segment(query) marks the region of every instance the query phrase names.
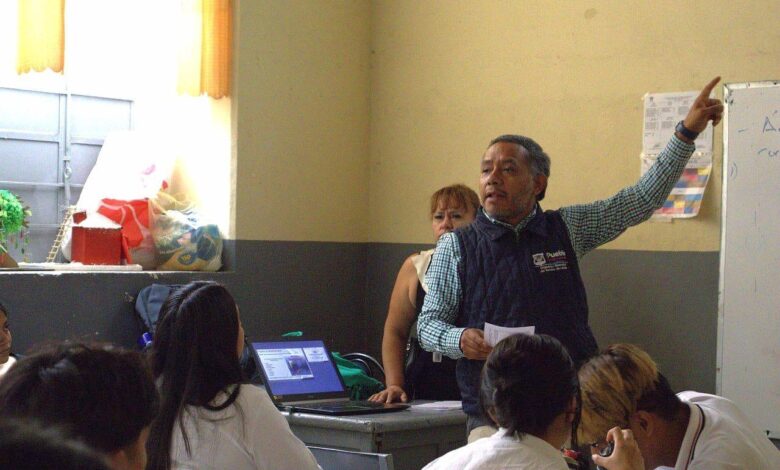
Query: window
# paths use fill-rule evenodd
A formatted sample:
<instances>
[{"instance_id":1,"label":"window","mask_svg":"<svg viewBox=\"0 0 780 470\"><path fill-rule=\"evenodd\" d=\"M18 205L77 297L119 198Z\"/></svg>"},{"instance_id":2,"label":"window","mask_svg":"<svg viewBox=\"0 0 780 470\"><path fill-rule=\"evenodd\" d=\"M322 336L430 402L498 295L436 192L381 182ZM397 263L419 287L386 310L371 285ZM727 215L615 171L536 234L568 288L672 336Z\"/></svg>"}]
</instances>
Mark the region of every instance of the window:
<instances>
[{"instance_id":1,"label":"window","mask_svg":"<svg viewBox=\"0 0 780 470\"><path fill-rule=\"evenodd\" d=\"M85 181L96 160L104 139L109 132L116 130L130 130L133 126L133 104L130 100L0 87L0 109L6 110L0 116L0 188L8 189L19 195L32 211L29 230L29 244L26 249L26 257L32 262L42 262L46 260L67 207L76 202ZM11 256L18 260L24 259L20 248L10 247Z\"/></svg>"},{"instance_id":2,"label":"window","mask_svg":"<svg viewBox=\"0 0 780 470\"><path fill-rule=\"evenodd\" d=\"M130 129L158 134L166 148L170 147L184 164L184 172L191 178L204 221L218 224L225 238L232 238L233 209L231 131L231 103L229 97L218 100L205 97L179 96L176 91L178 45L174 40L182 15L181 2L160 2L156 0L66 0L65 72L62 76L48 71L17 76L15 71L16 1L0 1L0 187L18 193L33 210L29 260L37 262L45 260L68 201L74 204L109 131ZM64 157L70 155L73 172L70 182L70 198L66 197Z\"/></svg>"}]
</instances>

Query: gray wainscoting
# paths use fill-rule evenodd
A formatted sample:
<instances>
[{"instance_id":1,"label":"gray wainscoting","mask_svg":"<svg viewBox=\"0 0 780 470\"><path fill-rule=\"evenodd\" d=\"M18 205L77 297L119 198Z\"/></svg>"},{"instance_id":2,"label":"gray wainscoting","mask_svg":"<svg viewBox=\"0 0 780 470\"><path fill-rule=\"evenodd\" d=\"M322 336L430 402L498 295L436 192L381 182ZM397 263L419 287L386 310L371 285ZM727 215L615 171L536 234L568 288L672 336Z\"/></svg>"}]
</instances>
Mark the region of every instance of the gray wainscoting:
<instances>
[{"instance_id":1,"label":"gray wainscoting","mask_svg":"<svg viewBox=\"0 0 780 470\"><path fill-rule=\"evenodd\" d=\"M194 279L212 279L227 285L238 301L247 334L251 337L274 337L286 331L297 330L325 339L337 351L365 351L380 357L382 331L390 294L399 267L408 255L430 246L414 244L241 241L227 244L225 273L0 273L0 298L10 309L15 352L23 352L38 343L69 338L96 339L132 346L141 330L131 304L140 289L153 282L184 283ZM621 341L638 343L655 358L675 388L714 392L716 359L718 252L657 252L597 250L581 261L589 298L590 321L600 345Z\"/></svg>"},{"instance_id":2,"label":"gray wainscoting","mask_svg":"<svg viewBox=\"0 0 780 470\"><path fill-rule=\"evenodd\" d=\"M601 347L618 342L629 342L639 345L653 357L676 391L693 390L715 394L717 339L719 252L660 252L609 250L597 250L583 258L581 270L587 288L590 311L590 323Z\"/></svg>"},{"instance_id":3,"label":"gray wainscoting","mask_svg":"<svg viewBox=\"0 0 780 470\"><path fill-rule=\"evenodd\" d=\"M629 342L641 345L658 363L660 368L676 390L692 390L715 393L717 330L718 252L661 252L614 250L596 250L581 260L581 270L587 288L590 313L590 323L601 348L615 342ZM381 338L388 301L397 272L405 258L415 251L431 248L426 245L398 244L372 244L369 250L367 280L367 338ZM366 345L372 353L380 354L379 344Z\"/></svg>"},{"instance_id":4,"label":"gray wainscoting","mask_svg":"<svg viewBox=\"0 0 780 470\"><path fill-rule=\"evenodd\" d=\"M133 300L141 288L152 283L180 284L195 280L214 280L227 286L238 302L246 332L249 337L276 337L286 331L296 330L322 337L338 351L362 350L366 340L362 331L365 284L366 246L362 244L237 241L229 243L226 249L226 271L215 273L159 273L155 272L121 273L64 273L0 272L0 298L9 309L15 352L22 353L38 343L70 338L107 341L132 347L142 330L134 313Z\"/></svg>"}]
</instances>

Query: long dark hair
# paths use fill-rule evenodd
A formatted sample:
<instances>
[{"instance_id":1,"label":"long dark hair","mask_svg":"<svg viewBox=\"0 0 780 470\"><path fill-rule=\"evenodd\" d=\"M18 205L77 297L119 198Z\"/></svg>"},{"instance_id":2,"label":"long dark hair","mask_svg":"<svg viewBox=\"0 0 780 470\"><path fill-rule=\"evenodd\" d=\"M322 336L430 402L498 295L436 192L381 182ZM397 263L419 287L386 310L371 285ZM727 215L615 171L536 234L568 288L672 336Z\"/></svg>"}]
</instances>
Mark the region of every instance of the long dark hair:
<instances>
[{"instance_id":1,"label":"long dark hair","mask_svg":"<svg viewBox=\"0 0 780 470\"><path fill-rule=\"evenodd\" d=\"M238 396L240 387L230 387L241 382L243 378L236 349L239 327L238 313L235 301L225 287L214 282L198 281L188 284L171 293L163 304L152 348L152 366L154 375L159 381L162 400L160 414L151 427L149 442L149 461L147 469L166 470L170 468L172 436L174 427L178 423L184 440L186 451L190 453L189 443L182 420L182 412L185 406L198 406L210 410L222 410L233 404ZM216 406L211 401L222 391L228 393L228 399Z\"/></svg>"}]
</instances>

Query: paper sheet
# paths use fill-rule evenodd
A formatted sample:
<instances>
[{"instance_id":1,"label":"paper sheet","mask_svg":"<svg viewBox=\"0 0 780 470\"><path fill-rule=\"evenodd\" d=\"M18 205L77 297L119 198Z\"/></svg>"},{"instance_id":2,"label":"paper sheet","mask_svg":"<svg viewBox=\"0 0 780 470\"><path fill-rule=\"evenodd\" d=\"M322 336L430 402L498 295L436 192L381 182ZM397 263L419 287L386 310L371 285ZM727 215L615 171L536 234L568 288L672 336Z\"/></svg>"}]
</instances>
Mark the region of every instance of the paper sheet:
<instances>
[{"instance_id":1,"label":"paper sheet","mask_svg":"<svg viewBox=\"0 0 780 470\"><path fill-rule=\"evenodd\" d=\"M656 155L661 152L668 142L674 132L677 123L685 118L692 104L699 93L697 90L688 92L664 93L645 94L644 102L643 153L647 155ZM709 122L706 128L696 140L696 152L712 154L713 127Z\"/></svg>"},{"instance_id":2,"label":"paper sheet","mask_svg":"<svg viewBox=\"0 0 780 470\"><path fill-rule=\"evenodd\" d=\"M486 322L484 329L484 339L489 346L493 347L504 338L518 333L533 335L535 331L535 326L517 327L502 327Z\"/></svg>"},{"instance_id":3,"label":"paper sheet","mask_svg":"<svg viewBox=\"0 0 780 470\"><path fill-rule=\"evenodd\" d=\"M712 168L712 151L713 129L710 122L707 127L696 140L696 149L681 176L662 207L653 214L652 219L669 221L673 218L690 218L698 215ZM691 105L698 95L697 91L688 92L645 94L644 101L643 151L641 157L641 167L640 174L644 175L656 160L658 155L666 145L674 132L676 124L685 118Z\"/></svg>"},{"instance_id":4,"label":"paper sheet","mask_svg":"<svg viewBox=\"0 0 780 470\"><path fill-rule=\"evenodd\" d=\"M418 404L413 404L410 409L435 410L457 410L462 409L462 401L435 401L430 403Z\"/></svg>"}]
</instances>

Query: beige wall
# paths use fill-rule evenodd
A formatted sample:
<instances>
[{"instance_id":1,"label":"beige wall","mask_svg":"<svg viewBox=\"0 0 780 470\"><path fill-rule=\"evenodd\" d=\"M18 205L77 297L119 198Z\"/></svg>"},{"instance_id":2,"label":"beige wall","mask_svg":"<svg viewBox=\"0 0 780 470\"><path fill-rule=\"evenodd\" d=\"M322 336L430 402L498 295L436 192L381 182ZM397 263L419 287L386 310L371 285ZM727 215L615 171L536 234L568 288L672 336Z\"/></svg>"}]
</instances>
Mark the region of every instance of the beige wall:
<instances>
[{"instance_id":1,"label":"beige wall","mask_svg":"<svg viewBox=\"0 0 780 470\"><path fill-rule=\"evenodd\" d=\"M367 236L368 174L370 3L362 1L241 0L237 8L237 50L235 103L236 149L236 231L238 239L269 240L365 241Z\"/></svg>"},{"instance_id":2,"label":"beige wall","mask_svg":"<svg viewBox=\"0 0 780 470\"><path fill-rule=\"evenodd\" d=\"M714 75L721 75L726 83L779 78L778 61L780 54L780 2L686 1L406 1L375 1L372 11L371 140L371 167L370 240L388 242L425 242L431 239L425 211L426 197L438 187L458 180L476 188L479 159L489 139L503 133L522 133L537 139L552 157L552 176L543 207L550 208L607 197L638 178L641 146L642 98L644 93L699 89ZM607 248L712 251L719 249L721 127L715 133L717 163L700 215L694 220L644 224L630 230Z\"/></svg>"},{"instance_id":3,"label":"beige wall","mask_svg":"<svg viewBox=\"0 0 780 470\"><path fill-rule=\"evenodd\" d=\"M714 75L722 75L725 83L778 78L780 3L716 1L551 1L359 0L241 0L238 9L235 116L237 167L237 239L423 243L432 241L425 208L428 195L442 185L461 181L476 188L478 161L488 140L501 133L524 133L537 139L554 159L545 209L606 197L639 178L643 93L698 89ZM716 164L701 214L693 220L645 224L630 230L607 248L713 251L719 248L721 128L715 134Z\"/></svg>"}]
</instances>

